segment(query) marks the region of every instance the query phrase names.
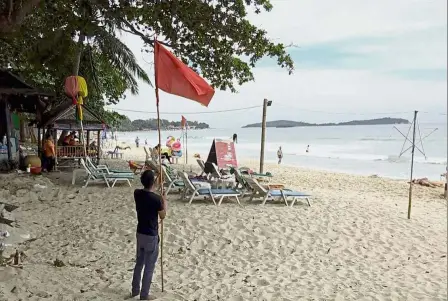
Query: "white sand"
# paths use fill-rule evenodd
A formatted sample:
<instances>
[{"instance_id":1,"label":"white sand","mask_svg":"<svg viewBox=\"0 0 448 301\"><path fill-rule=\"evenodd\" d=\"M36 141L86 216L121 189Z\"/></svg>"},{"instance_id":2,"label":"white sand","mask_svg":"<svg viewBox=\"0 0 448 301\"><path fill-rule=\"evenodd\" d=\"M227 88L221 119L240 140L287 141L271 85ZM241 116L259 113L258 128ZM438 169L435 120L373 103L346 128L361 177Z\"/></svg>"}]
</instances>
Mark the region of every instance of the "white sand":
<instances>
[{"instance_id":1,"label":"white sand","mask_svg":"<svg viewBox=\"0 0 448 301\"><path fill-rule=\"evenodd\" d=\"M164 264L166 293L161 293L160 260L157 266L152 292L162 300L447 300L447 204L441 197L442 190L415 186L412 219L406 220L407 202L407 186L406 182L273 166L266 166L275 176L275 182L314 194L311 208L299 201L292 209L280 204L268 204L263 207L243 201L243 207L225 201L219 208L201 199L188 206L173 194L169 199L169 214L165 223ZM118 300L122 300L129 293L134 258L136 221L132 196L133 188L121 185L110 190L98 185L85 189L69 185L69 175L51 174L52 181L44 178L12 175L0 176L0 198L19 205L16 214L22 228L28 230L37 239L20 246L27 256L22 269L0 267L0 300ZM66 267L53 267L55 258L65 262ZM46 185L46 189L30 188L37 182ZM133 186L140 186L137 177Z\"/></svg>"}]
</instances>

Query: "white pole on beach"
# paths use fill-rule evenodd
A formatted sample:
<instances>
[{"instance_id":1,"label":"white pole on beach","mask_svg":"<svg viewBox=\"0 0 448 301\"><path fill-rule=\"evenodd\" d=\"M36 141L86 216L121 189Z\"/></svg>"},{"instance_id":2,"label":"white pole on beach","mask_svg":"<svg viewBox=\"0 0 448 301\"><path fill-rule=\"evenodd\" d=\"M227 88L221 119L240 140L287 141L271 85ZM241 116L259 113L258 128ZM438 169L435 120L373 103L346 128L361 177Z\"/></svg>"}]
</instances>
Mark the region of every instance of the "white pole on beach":
<instances>
[{"instance_id":1,"label":"white pole on beach","mask_svg":"<svg viewBox=\"0 0 448 301\"><path fill-rule=\"evenodd\" d=\"M410 219L411 215L412 198L413 178L414 157L415 149L415 144L416 126L416 122L418 111L414 111L413 128L412 148L411 153L411 163L410 182L409 193L408 212L408 219Z\"/></svg>"}]
</instances>

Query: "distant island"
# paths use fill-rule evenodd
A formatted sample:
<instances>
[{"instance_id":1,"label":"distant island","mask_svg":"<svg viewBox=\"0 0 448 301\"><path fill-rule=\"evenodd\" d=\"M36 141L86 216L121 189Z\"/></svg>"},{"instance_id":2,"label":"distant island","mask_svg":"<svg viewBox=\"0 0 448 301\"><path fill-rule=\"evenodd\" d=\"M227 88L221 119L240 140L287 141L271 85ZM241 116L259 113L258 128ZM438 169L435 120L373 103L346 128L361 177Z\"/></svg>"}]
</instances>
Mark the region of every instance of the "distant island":
<instances>
[{"instance_id":1,"label":"distant island","mask_svg":"<svg viewBox=\"0 0 448 301\"><path fill-rule=\"evenodd\" d=\"M158 126L157 119L152 118L147 120L137 119L132 121L126 116L120 123L117 127L117 131L138 131L157 130ZM164 119L160 119L160 125L162 130L170 130L181 129L181 121L171 121ZM208 129L209 125L205 123L196 121L190 121L189 119L188 124L189 129Z\"/></svg>"},{"instance_id":2,"label":"distant island","mask_svg":"<svg viewBox=\"0 0 448 301\"><path fill-rule=\"evenodd\" d=\"M381 118L365 120L355 120L346 122L334 123L310 123L294 121L284 120L279 120L266 122L266 127L284 128L295 127L334 126L360 125L376 125L399 124L409 124L410 122L406 119L386 117L385 118ZM261 127L261 123L253 123L255 124L249 124L242 127L244 128L252 128Z\"/></svg>"}]
</instances>

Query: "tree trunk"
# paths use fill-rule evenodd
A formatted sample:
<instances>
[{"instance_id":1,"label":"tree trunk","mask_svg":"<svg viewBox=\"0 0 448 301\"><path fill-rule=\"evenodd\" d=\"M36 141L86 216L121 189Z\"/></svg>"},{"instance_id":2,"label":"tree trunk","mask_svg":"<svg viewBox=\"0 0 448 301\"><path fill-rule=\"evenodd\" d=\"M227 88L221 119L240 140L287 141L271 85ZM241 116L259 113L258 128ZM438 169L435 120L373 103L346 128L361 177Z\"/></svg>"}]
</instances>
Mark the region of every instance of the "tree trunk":
<instances>
[{"instance_id":1,"label":"tree trunk","mask_svg":"<svg viewBox=\"0 0 448 301\"><path fill-rule=\"evenodd\" d=\"M0 34L7 34L12 32L16 29L21 26L26 16L32 13L34 9L38 6L41 1L39 0L26 0L21 2L20 6L18 3L16 10L14 7L14 1L8 1L8 4L5 5L5 10L0 13Z\"/></svg>"},{"instance_id":2,"label":"tree trunk","mask_svg":"<svg viewBox=\"0 0 448 301\"><path fill-rule=\"evenodd\" d=\"M86 36L81 33L79 37L77 54L76 55L74 64L73 69L73 75L76 76L79 74L80 62L81 57L83 49L83 44L85 37Z\"/></svg>"}]
</instances>

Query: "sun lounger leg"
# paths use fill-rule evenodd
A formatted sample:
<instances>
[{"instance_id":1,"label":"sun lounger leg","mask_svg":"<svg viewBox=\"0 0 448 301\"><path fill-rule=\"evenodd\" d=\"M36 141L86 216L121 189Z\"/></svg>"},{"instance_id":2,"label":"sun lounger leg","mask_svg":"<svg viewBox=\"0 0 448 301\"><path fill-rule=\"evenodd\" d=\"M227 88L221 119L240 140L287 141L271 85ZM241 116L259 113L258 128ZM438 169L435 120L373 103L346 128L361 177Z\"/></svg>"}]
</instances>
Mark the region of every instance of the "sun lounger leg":
<instances>
[{"instance_id":1,"label":"sun lounger leg","mask_svg":"<svg viewBox=\"0 0 448 301\"><path fill-rule=\"evenodd\" d=\"M294 197L290 206L291 207L293 207L297 199L298 198Z\"/></svg>"},{"instance_id":2,"label":"sun lounger leg","mask_svg":"<svg viewBox=\"0 0 448 301\"><path fill-rule=\"evenodd\" d=\"M269 197L269 194L267 194L264 198L262 204L260 205L265 205L266 202Z\"/></svg>"},{"instance_id":3,"label":"sun lounger leg","mask_svg":"<svg viewBox=\"0 0 448 301\"><path fill-rule=\"evenodd\" d=\"M217 205L214 197L212 193L210 191L210 196L215 206Z\"/></svg>"},{"instance_id":4,"label":"sun lounger leg","mask_svg":"<svg viewBox=\"0 0 448 301\"><path fill-rule=\"evenodd\" d=\"M219 200L218 205L218 206L221 205L222 202L224 198L224 195L222 195Z\"/></svg>"},{"instance_id":5,"label":"sun lounger leg","mask_svg":"<svg viewBox=\"0 0 448 301\"><path fill-rule=\"evenodd\" d=\"M129 187L133 187L132 186L130 182L129 179L126 179L129 186Z\"/></svg>"},{"instance_id":6,"label":"sun lounger leg","mask_svg":"<svg viewBox=\"0 0 448 301\"><path fill-rule=\"evenodd\" d=\"M86 182L83 187L83 188L87 187L91 178L91 177L90 173L87 178Z\"/></svg>"},{"instance_id":7,"label":"sun lounger leg","mask_svg":"<svg viewBox=\"0 0 448 301\"><path fill-rule=\"evenodd\" d=\"M197 192L195 190L192 194L188 204L191 204L193 200L196 195Z\"/></svg>"},{"instance_id":8,"label":"sun lounger leg","mask_svg":"<svg viewBox=\"0 0 448 301\"><path fill-rule=\"evenodd\" d=\"M236 199L238 204L241 205L240 201L238 197L239 196L235 196ZM243 196L244 198L244 193Z\"/></svg>"},{"instance_id":9,"label":"sun lounger leg","mask_svg":"<svg viewBox=\"0 0 448 301\"><path fill-rule=\"evenodd\" d=\"M170 184L167 189L166 192L166 194L169 194L170 191L174 185L174 182L170 183Z\"/></svg>"},{"instance_id":10,"label":"sun lounger leg","mask_svg":"<svg viewBox=\"0 0 448 301\"><path fill-rule=\"evenodd\" d=\"M311 206L309 199L310 198L306 198L306 200L309 206Z\"/></svg>"}]
</instances>

